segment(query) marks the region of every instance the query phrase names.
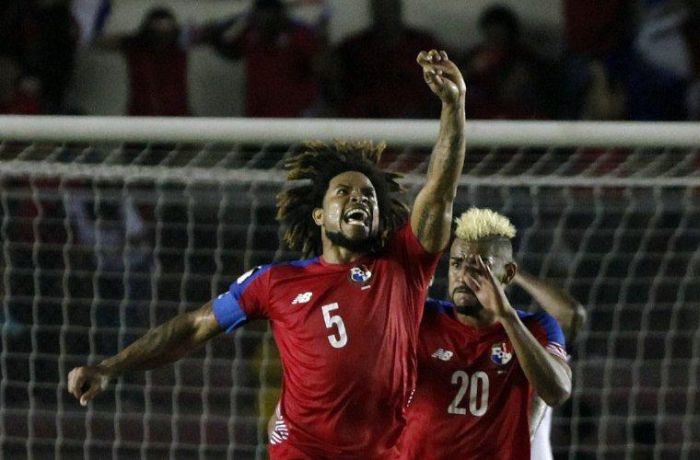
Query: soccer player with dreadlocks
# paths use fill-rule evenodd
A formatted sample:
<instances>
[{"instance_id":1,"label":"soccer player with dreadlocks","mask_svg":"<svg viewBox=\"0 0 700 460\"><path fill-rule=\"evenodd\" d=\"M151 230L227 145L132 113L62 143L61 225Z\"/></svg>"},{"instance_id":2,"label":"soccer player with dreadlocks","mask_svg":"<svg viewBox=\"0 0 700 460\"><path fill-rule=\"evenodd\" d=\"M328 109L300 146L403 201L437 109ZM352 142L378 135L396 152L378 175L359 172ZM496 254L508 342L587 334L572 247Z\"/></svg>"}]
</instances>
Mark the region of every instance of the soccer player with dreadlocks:
<instances>
[{"instance_id":1,"label":"soccer player with dreadlocks","mask_svg":"<svg viewBox=\"0 0 700 460\"><path fill-rule=\"evenodd\" d=\"M461 74L445 53L432 50L418 55L426 83L442 102L439 135L430 159L426 182L417 196L411 214L394 196L400 190L396 175L377 168L382 149L367 143L338 143L332 146L314 145L287 163L290 181L302 180L283 191L278 198L278 220L283 224L285 241L293 248L301 250L307 259L258 267L241 276L228 291L196 311L177 316L98 365L75 368L69 375L69 391L85 405L107 387L109 380L126 371L152 368L178 359L220 333L228 332L253 319L269 319L283 364L283 386L275 430L269 446L272 459L382 459L396 456L396 445L415 386L417 337L427 289L440 255L449 241L453 202L464 161L465 85Z\"/></svg>"}]
</instances>

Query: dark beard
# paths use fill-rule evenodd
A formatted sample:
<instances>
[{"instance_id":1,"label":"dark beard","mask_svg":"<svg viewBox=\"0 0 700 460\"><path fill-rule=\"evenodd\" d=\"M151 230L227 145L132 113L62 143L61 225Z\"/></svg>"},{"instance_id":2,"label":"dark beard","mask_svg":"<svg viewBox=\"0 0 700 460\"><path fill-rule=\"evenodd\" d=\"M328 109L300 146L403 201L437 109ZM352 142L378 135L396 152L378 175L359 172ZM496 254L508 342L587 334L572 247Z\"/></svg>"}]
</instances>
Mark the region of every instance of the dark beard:
<instances>
[{"instance_id":1,"label":"dark beard","mask_svg":"<svg viewBox=\"0 0 700 460\"><path fill-rule=\"evenodd\" d=\"M377 244L376 239L370 237L359 241L351 240L340 232L332 232L326 231L326 235L329 240L332 243L337 246L342 247L356 253L369 253L373 251Z\"/></svg>"},{"instance_id":2,"label":"dark beard","mask_svg":"<svg viewBox=\"0 0 700 460\"><path fill-rule=\"evenodd\" d=\"M484 307L477 301L477 303L473 305L461 306L457 306L454 301L454 291L451 297L454 308L457 313L468 316L476 316Z\"/></svg>"},{"instance_id":3,"label":"dark beard","mask_svg":"<svg viewBox=\"0 0 700 460\"><path fill-rule=\"evenodd\" d=\"M477 316L477 314L483 309L482 304L478 303L475 305L466 306L462 307L458 306L455 305L455 311L460 314L468 316Z\"/></svg>"}]
</instances>

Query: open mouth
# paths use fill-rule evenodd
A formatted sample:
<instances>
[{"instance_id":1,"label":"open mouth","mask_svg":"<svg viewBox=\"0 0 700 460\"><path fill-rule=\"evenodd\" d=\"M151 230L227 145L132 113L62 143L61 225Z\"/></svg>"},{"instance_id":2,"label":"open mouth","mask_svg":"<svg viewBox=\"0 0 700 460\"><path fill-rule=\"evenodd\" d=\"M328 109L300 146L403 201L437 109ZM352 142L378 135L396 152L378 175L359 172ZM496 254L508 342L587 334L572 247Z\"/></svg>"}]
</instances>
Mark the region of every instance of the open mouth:
<instances>
[{"instance_id":1,"label":"open mouth","mask_svg":"<svg viewBox=\"0 0 700 460\"><path fill-rule=\"evenodd\" d=\"M343 218L346 223L352 225L359 225L366 226L369 220L370 215L368 211L363 208L355 208L350 210L345 213Z\"/></svg>"}]
</instances>

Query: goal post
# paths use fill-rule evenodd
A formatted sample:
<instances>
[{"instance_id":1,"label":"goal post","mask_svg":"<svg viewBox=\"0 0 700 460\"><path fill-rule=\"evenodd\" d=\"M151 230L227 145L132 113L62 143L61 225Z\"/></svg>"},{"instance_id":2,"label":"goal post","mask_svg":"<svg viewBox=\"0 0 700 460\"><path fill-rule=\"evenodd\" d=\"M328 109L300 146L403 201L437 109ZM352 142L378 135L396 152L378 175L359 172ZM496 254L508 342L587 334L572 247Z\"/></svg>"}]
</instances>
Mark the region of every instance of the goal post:
<instances>
[{"instance_id":1,"label":"goal post","mask_svg":"<svg viewBox=\"0 0 700 460\"><path fill-rule=\"evenodd\" d=\"M0 139L10 139L18 141L65 141L68 133L72 142L159 142L216 143L244 142L263 144L304 142L308 140L332 141L336 139L353 140L377 140L392 145L433 145L439 124L436 120L302 119L130 117L40 116L11 116L0 116ZM493 121L468 121L465 133L471 147L511 147L534 146L564 147L568 146L587 147L692 147L698 145L697 122L604 122L514 121L497 120Z\"/></svg>"},{"instance_id":2,"label":"goal post","mask_svg":"<svg viewBox=\"0 0 700 460\"><path fill-rule=\"evenodd\" d=\"M284 161L308 140L369 140L388 143L384 167L403 173L409 198L421 186L439 124L432 120L320 120L1 116L0 121L0 267L2 304L0 308L0 450L10 458L95 458L116 455L132 458L265 458L265 425L280 386L280 367L267 325L251 323L232 335L212 341L203 350L161 370L125 376L85 409L66 392L66 374L73 366L96 361L131 342L149 328L213 298L242 273L256 265L295 256L279 244L274 197L285 184ZM553 445L558 458L630 458L637 455L688 460L700 457L700 313L700 125L691 123L623 123L467 121L468 154L455 205L456 213L473 206L490 207L510 217L517 228L516 257L519 265L568 289L587 309L589 319L573 347L574 390L571 401L554 413ZM446 282L443 265L430 294L444 297ZM514 303L527 308L531 299L515 288L511 292Z\"/></svg>"}]
</instances>

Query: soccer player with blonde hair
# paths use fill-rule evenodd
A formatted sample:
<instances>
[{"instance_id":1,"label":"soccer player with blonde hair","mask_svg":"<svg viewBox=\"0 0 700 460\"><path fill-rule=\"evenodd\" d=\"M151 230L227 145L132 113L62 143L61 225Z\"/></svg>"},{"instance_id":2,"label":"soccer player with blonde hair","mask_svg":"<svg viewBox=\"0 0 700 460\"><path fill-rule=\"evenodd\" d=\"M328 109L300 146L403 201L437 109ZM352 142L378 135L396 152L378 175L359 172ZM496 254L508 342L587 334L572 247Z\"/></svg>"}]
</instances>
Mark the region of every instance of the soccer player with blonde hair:
<instances>
[{"instance_id":1,"label":"soccer player with blonde hair","mask_svg":"<svg viewBox=\"0 0 700 460\"><path fill-rule=\"evenodd\" d=\"M554 318L545 312L531 314L513 308L503 290L517 274L511 241L517 231L507 218L491 210L472 208L458 217L454 241L450 250L448 284L449 303L429 299L421 325L418 350L419 372L417 389L407 415L407 425L398 444L402 459L530 459L530 409L533 392L551 407L569 398L572 383L562 331Z\"/></svg>"}]
</instances>

